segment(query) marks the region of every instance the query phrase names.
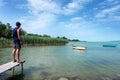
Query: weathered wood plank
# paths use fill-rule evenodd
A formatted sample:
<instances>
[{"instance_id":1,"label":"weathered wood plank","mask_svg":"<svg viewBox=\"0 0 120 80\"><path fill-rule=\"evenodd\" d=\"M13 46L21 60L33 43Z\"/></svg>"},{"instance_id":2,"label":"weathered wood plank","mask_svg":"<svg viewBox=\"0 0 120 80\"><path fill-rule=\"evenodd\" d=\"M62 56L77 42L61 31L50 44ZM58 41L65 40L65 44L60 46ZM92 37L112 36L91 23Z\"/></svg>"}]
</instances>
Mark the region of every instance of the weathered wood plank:
<instances>
[{"instance_id":1,"label":"weathered wood plank","mask_svg":"<svg viewBox=\"0 0 120 80\"><path fill-rule=\"evenodd\" d=\"M21 63L10 61L12 62L9 62L0 66L0 74L1 74L17 66L24 63L26 61L22 61Z\"/></svg>"}]
</instances>

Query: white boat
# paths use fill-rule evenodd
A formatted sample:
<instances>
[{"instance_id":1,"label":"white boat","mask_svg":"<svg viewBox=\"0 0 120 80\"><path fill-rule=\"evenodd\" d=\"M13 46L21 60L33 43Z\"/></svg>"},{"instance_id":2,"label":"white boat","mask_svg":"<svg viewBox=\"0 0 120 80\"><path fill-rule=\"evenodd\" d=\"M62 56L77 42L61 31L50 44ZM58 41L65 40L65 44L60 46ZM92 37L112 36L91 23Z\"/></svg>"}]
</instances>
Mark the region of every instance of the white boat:
<instances>
[{"instance_id":1,"label":"white boat","mask_svg":"<svg viewBox=\"0 0 120 80\"><path fill-rule=\"evenodd\" d=\"M74 46L71 48L78 50L86 50L86 47L82 46Z\"/></svg>"}]
</instances>

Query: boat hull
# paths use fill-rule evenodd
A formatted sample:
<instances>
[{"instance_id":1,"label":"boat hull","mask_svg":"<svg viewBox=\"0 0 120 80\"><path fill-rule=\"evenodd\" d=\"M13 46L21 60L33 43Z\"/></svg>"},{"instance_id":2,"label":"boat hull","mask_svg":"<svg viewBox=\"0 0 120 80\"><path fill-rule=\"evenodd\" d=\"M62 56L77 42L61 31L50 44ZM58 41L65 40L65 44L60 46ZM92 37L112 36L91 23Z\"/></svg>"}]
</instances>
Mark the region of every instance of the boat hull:
<instances>
[{"instance_id":1,"label":"boat hull","mask_svg":"<svg viewBox=\"0 0 120 80\"><path fill-rule=\"evenodd\" d=\"M116 45L103 45L103 47L116 47Z\"/></svg>"},{"instance_id":2,"label":"boat hull","mask_svg":"<svg viewBox=\"0 0 120 80\"><path fill-rule=\"evenodd\" d=\"M71 48L78 50L86 50L86 47L82 46L74 46Z\"/></svg>"}]
</instances>

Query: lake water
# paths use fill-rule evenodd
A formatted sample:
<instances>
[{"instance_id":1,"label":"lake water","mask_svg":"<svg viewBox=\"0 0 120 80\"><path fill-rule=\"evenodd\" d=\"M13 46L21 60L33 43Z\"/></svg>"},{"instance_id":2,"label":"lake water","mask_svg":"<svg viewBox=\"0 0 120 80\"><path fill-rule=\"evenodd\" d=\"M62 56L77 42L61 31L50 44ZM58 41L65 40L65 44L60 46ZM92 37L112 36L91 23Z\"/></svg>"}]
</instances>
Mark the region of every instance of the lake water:
<instances>
[{"instance_id":1,"label":"lake water","mask_svg":"<svg viewBox=\"0 0 120 80\"><path fill-rule=\"evenodd\" d=\"M11 80L120 80L120 43L118 42L72 42L64 46L48 46L30 47L22 47L21 52L21 58L26 61L24 64L24 71L22 75L21 73L21 67L16 67L15 70L14 74L12 74L12 71L8 71L0 76L0 79ZM4 48L0 49L0 65L11 61L11 54L12 48ZM87 48L87 50L76 50L72 49L72 45L79 46L86 46ZM103 44L118 44L117 47L102 47Z\"/></svg>"}]
</instances>

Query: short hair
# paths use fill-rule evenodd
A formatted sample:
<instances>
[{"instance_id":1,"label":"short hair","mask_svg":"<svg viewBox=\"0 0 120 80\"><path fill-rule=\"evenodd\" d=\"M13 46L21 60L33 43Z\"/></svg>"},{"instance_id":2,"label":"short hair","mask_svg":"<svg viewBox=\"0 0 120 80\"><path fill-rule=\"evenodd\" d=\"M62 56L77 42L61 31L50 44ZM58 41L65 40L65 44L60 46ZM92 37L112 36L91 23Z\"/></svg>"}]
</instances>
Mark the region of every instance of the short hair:
<instances>
[{"instance_id":1,"label":"short hair","mask_svg":"<svg viewBox=\"0 0 120 80\"><path fill-rule=\"evenodd\" d=\"M22 24L20 22L16 22L16 26L20 26Z\"/></svg>"}]
</instances>

